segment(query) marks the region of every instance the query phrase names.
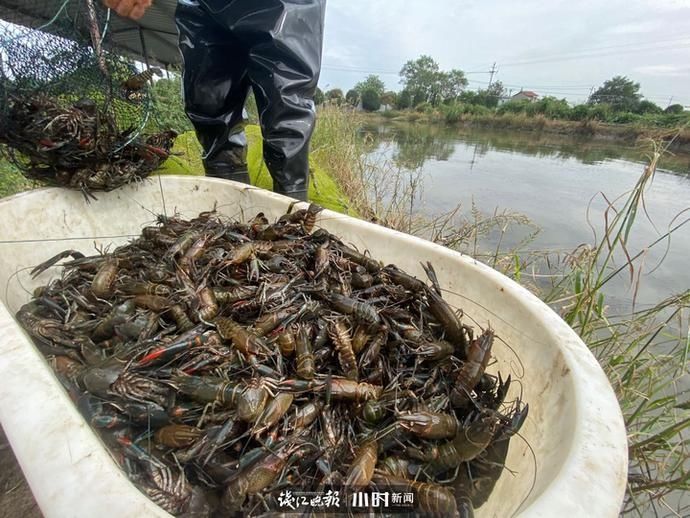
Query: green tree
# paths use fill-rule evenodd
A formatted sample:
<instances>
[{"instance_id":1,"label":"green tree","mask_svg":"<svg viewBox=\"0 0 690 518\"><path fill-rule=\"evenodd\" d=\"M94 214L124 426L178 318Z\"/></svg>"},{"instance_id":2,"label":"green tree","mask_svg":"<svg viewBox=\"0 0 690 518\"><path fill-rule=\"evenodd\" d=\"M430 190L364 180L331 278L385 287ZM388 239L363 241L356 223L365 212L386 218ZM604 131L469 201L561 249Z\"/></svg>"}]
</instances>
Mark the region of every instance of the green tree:
<instances>
[{"instance_id":1,"label":"green tree","mask_svg":"<svg viewBox=\"0 0 690 518\"><path fill-rule=\"evenodd\" d=\"M635 111L641 100L640 85L624 76L615 76L612 79L605 81L603 85L593 93L588 102L591 104L609 104L614 111Z\"/></svg>"},{"instance_id":2,"label":"green tree","mask_svg":"<svg viewBox=\"0 0 690 518\"><path fill-rule=\"evenodd\" d=\"M658 114L663 113L663 109L654 103L650 101L645 99L640 101L635 110L635 113L643 115L644 114Z\"/></svg>"},{"instance_id":3,"label":"green tree","mask_svg":"<svg viewBox=\"0 0 690 518\"><path fill-rule=\"evenodd\" d=\"M359 102L360 98L360 94L357 90L353 88L348 91L345 98L347 103L353 106L357 106Z\"/></svg>"},{"instance_id":4,"label":"green tree","mask_svg":"<svg viewBox=\"0 0 690 518\"><path fill-rule=\"evenodd\" d=\"M406 109L412 107L412 95L409 89L403 89L397 97L396 102L396 108L401 109Z\"/></svg>"},{"instance_id":5,"label":"green tree","mask_svg":"<svg viewBox=\"0 0 690 518\"><path fill-rule=\"evenodd\" d=\"M684 111L684 107L680 104L672 104L667 107L664 111L665 113L674 114L679 114L683 112Z\"/></svg>"},{"instance_id":6,"label":"green tree","mask_svg":"<svg viewBox=\"0 0 690 518\"><path fill-rule=\"evenodd\" d=\"M611 120L614 111L610 104L604 103L593 105L589 111L588 117L589 119L598 120L603 122L607 122Z\"/></svg>"},{"instance_id":7,"label":"green tree","mask_svg":"<svg viewBox=\"0 0 690 518\"><path fill-rule=\"evenodd\" d=\"M491 107L495 107L498 103L501 97L505 95L506 90L501 81L494 81L486 90L486 95L488 99L488 103L487 106Z\"/></svg>"},{"instance_id":8,"label":"green tree","mask_svg":"<svg viewBox=\"0 0 690 518\"><path fill-rule=\"evenodd\" d=\"M314 102L316 105L320 105L324 103L325 97L323 91L318 87L317 86L314 96Z\"/></svg>"},{"instance_id":9,"label":"green tree","mask_svg":"<svg viewBox=\"0 0 690 518\"><path fill-rule=\"evenodd\" d=\"M540 113L551 119L569 119L572 111L566 99L558 99L552 96L546 96L536 102L528 102L528 108L533 107L536 113ZM513 103L505 103L508 105Z\"/></svg>"},{"instance_id":10,"label":"green tree","mask_svg":"<svg viewBox=\"0 0 690 518\"><path fill-rule=\"evenodd\" d=\"M407 61L400 72L401 80L405 90L409 91L412 97L414 106L424 102L428 102L435 106L443 102L455 100L460 94L467 84L464 73L458 69L454 69L448 72L441 71L438 64L430 56L424 55L414 60Z\"/></svg>"},{"instance_id":11,"label":"green tree","mask_svg":"<svg viewBox=\"0 0 690 518\"><path fill-rule=\"evenodd\" d=\"M575 120L580 121L588 119L590 114L590 106L586 104L580 104L573 107L572 111L570 116L571 120ZM512 104L511 102L507 104Z\"/></svg>"},{"instance_id":12,"label":"green tree","mask_svg":"<svg viewBox=\"0 0 690 518\"><path fill-rule=\"evenodd\" d=\"M359 92L362 97L366 90L371 90L376 92L379 98L384 94L385 90L385 85L383 81L376 75L369 75L365 80L355 85L354 89Z\"/></svg>"},{"instance_id":13,"label":"green tree","mask_svg":"<svg viewBox=\"0 0 690 518\"><path fill-rule=\"evenodd\" d=\"M463 71L458 69L453 69L448 72L442 73L440 79L441 85L441 96L443 102L455 101L459 96L467 85L468 82Z\"/></svg>"},{"instance_id":14,"label":"green tree","mask_svg":"<svg viewBox=\"0 0 690 518\"><path fill-rule=\"evenodd\" d=\"M377 90L373 88L368 88L363 90L361 95L362 105L363 109L367 111L377 111L381 106L381 96Z\"/></svg>"},{"instance_id":15,"label":"green tree","mask_svg":"<svg viewBox=\"0 0 690 518\"><path fill-rule=\"evenodd\" d=\"M338 105L341 105L344 100L344 95L342 90L338 88L334 88L326 92L325 96L328 101Z\"/></svg>"},{"instance_id":16,"label":"green tree","mask_svg":"<svg viewBox=\"0 0 690 518\"><path fill-rule=\"evenodd\" d=\"M412 94L412 107L416 107L422 104L429 104L426 93L420 90L419 90L414 91L413 89Z\"/></svg>"},{"instance_id":17,"label":"green tree","mask_svg":"<svg viewBox=\"0 0 690 518\"><path fill-rule=\"evenodd\" d=\"M475 105L480 104L479 93L474 91L466 90L461 93L458 100L463 103Z\"/></svg>"},{"instance_id":18,"label":"green tree","mask_svg":"<svg viewBox=\"0 0 690 518\"><path fill-rule=\"evenodd\" d=\"M427 55L423 55L415 60L409 60L403 66L400 72L401 82L406 90L410 92L413 99L414 105L424 102L429 102L433 96L441 73L439 66L434 59Z\"/></svg>"},{"instance_id":19,"label":"green tree","mask_svg":"<svg viewBox=\"0 0 690 518\"><path fill-rule=\"evenodd\" d=\"M460 97L460 101L472 104L482 105L490 108L494 108L497 106L500 99L505 93L505 89L500 81L495 81L485 89L480 89L473 95L469 92L464 92Z\"/></svg>"}]
</instances>

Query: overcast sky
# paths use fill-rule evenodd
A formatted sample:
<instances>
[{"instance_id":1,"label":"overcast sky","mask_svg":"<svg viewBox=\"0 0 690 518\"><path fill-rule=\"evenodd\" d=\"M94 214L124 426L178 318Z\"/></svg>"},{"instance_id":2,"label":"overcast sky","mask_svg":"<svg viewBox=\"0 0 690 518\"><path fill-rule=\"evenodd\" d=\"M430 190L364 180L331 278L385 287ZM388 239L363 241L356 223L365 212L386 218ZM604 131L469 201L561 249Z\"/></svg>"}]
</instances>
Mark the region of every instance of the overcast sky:
<instances>
[{"instance_id":1,"label":"overcast sky","mask_svg":"<svg viewBox=\"0 0 690 518\"><path fill-rule=\"evenodd\" d=\"M492 64L496 62L498 73L495 77L515 92L523 88L577 102L585 100L592 86L596 87L613 75L625 75L640 83L642 95L665 108L670 99L690 107L690 0L523 0L519 2L503 0L327 0L326 28L323 63L320 85L323 89L338 87L346 91L370 73L378 74L391 90L401 90L398 73L405 61L427 54L434 58L444 70L458 68L466 71L470 89L486 86Z\"/></svg>"}]
</instances>

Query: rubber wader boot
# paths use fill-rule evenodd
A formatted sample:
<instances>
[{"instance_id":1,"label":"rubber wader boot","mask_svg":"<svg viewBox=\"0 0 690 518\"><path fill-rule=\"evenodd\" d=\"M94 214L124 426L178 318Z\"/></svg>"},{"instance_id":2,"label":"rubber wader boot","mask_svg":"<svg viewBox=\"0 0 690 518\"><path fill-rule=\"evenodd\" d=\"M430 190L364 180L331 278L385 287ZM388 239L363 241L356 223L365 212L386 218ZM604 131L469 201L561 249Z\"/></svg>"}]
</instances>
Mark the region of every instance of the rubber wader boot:
<instances>
[{"instance_id":1,"label":"rubber wader boot","mask_svg":"<svg viewBox=\"0 0 690 518\"><path fill-rule=\"evenodd\" d=\"M300 190L298 191L286 192L274 191L276 192L283 195L293 198L299 201L305 202L308 201L308 192L305 190Z\"/></svg>"},{"instance_id":2,"label":"rubber wader boot","mask_svg":"<svg viewBox=\"0 0 690 518\"><path fill-rule=\"evenodd\" d=\"M203 160L204 167L206 176L235 181L247 184L251 183L250 182L246 158L246 148L242 147L233 147L235 148L226 149L219 151L213 158Z\"/></svg>"},{"instance_id":3,"label":"rubber wader boot","mask_svg":"<svg viewBox=\"0 0 690 518\"><path fill-rule=\"evenodd\" d=\"M250 184L250 180L248 171L243 170L232 171L225 169L206 168L206 176L239 182L246 184Z\"/></svg>"}]
</instances>

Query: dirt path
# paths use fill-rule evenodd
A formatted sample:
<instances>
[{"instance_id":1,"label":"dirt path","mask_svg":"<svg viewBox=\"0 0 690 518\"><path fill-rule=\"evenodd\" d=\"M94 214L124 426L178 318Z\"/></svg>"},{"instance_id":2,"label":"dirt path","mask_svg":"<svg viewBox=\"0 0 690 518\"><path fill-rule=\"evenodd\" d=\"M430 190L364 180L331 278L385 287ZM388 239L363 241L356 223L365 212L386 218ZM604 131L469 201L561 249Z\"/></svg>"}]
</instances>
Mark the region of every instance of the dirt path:
<instances>
[{"instance_id":1,"label":"dirt path","mask_svg":"<svg viewBox=\"0 0 690 518\"><path fill-rule=\"evenodd\" d=\"M10 446L1 427L0 429L0 518L41 518L42 516L19 466L13 454Z\"/></svg>"}]
</instances>

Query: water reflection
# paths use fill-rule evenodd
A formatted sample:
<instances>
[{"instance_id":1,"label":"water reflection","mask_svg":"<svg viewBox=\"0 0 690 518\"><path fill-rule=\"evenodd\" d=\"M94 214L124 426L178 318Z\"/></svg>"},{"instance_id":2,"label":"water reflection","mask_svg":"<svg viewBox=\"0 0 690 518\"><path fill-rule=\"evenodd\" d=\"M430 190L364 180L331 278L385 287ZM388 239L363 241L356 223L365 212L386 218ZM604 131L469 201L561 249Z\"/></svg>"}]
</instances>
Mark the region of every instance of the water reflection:
<instances>
[{"instance_id":1,"label":"water reflection","mask_svg":"<svg viewBox=\"0 0 690 518\"><path fill-rule=\"evenodd\" d=\"M650 142L641 141L637 145L583 137L563 136L551 133L498 130L449 128L444 125L397 123L365 125L362 131L366 138L368 151L373 152L384 143L395 143L395 148L391 158L397 166L407 169L420 169L428 159L447 161L460 143L472 148L472 156L469 162L471 168L490 151L497 151L564 160L573 158L584 164L595 165L608 160L620 160L642 164L647 162L652 149ZM690 153L678 152L664 156L660 164L661 168L677 174L690 174Z\"/></svg>"},{"instance_id":2,"label":"water reflection","mask_svg":"<svg viewBox=\"0 0 690 518\"><path fill-rule=\"evenodd\" d=\"M435 217L460 205L462 216L472 220L474 208L486 216L506 209L521 214L541 230L532 240L533 227L512 225L508 233L490 232L482 244L483 250L494 251L499 244L502 250L521 249L525 239L530 238L530 250L571 251L583 243L591 243L601 236L608 202L629 191L643 172L648 149L606 141L569 138L535 132L523 132L450 129L440 125L385 124L363 128L370 147L369 156L376 160L392 162L402 171L402 179L413 174L423 182L414 191L421 194L421 199L415 199L415 210ZM690 252L690 224L674 233L670 244L665 241L649 248L672 225L687 217L690 194L690 155L678 153L663 159L652 183L645 193L645 212L638 217L629 241L629 250L644 251L643 282L638 294L638 303L654 303L690 285L690 274L685 264ZM622 275L619 283L611 287L610 295L624 306L630 303L633 295L628 282Z\"/></svg>"},{"instance_id":3,"label":"water reflection","mask_svg":"<svg viewBox=\"0 0 690 518\"><path fill-rule=\"evenodd\" d=\"M431 126L424 126L424 131L415 132L410 127L403 130L393 131L391 136L397 147L393 159L396 165L408 169L420 169L428 158L443 161L448 160L455 148L455 140L447 131Z\"/></svg>"}]
</instances>

